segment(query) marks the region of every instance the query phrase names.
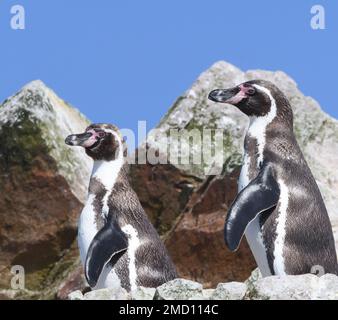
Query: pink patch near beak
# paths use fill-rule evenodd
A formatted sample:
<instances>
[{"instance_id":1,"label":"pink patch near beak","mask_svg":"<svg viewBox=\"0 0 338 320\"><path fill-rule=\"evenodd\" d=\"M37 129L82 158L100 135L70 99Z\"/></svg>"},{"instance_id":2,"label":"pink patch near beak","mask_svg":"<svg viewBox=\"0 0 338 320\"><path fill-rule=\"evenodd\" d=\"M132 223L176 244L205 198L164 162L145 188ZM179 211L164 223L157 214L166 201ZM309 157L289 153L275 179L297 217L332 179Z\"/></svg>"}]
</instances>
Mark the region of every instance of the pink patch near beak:
<instances>
[{"instance_id":1,"label":"pink patch near beak","mask_svg":"<svg viewBox=\"0 0 338 320\"><path fill-rule=\"evenodd\" d=\"M240 85L240 91L233 97L226 101L226 102L230 104L234 104L234 105L239 103L240 102L244 99L248 97L247 94L247 93L249 89L248 87L244 87L243 85Z\"/></svg>"},{"instance_id":2,"label":"pink patch near beak","mask_svg":"<svg viewBox=\"0 0 338 320\"><path fill-rule=\"evenodd\" d=\"M92 133L92 136L85 141L82 145L83 147L88 148L95 144L96 143L98 139L97 138L99 137L99 133L98 133L94 130L90 129L92 130L88 130L87 132Z\"/></svg>"}]
</instances>

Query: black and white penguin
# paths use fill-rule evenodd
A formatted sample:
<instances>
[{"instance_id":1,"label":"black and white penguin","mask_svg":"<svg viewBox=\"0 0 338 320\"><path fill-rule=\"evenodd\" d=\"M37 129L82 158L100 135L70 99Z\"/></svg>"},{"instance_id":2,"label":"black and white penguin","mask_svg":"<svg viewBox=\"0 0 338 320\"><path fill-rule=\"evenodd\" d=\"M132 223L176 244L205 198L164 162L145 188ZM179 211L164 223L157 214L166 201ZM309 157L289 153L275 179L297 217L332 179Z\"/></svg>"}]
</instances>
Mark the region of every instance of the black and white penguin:
<instances>
[{"instance_id":1,"label":"black and white penguin","mask_svg":"<svg viewBox=\"0 0 338 320\"><path fill-rule=\"evenodd\" d=\"M81 146L85 148L86 154L94 160L94 164L90 180L87 201L79 219L78 238L81 260L84 267L86 279L92 289L107 288L123 288L130 292L134 290L139 286L150 287L156 287L177 277L176 271L167 251L158 234L152 225L142 207L136 194L129 184L127 174L128 165L124 156L126 149L125 142L116 126L105 124L92 124L81 134L74 134L67 137L65 143L71 146Z\"/></svg>"},{"instance_id":2,"label":"black and white penguin","mask_svg":"<svg viewBox=\"0 0 338 320\"><path fill-rule=\"evenodd\" d=\"M258 80L252 80L230 89L212 91L209 95L209 99L215 102L227 103L235 106L250 118L250 124L245 138L243 163L239 180L239 193L229 210L226 220L224 234L226 243L230 250L235 251L238 247L244 233L263 276L289 274L294 275L315 272L338 274L338 269L334 238L331 224L320 191L297 142L293 130L293 113L289 102L283 93L274 85L268 81Z\"/></svg>"}]
</instances>

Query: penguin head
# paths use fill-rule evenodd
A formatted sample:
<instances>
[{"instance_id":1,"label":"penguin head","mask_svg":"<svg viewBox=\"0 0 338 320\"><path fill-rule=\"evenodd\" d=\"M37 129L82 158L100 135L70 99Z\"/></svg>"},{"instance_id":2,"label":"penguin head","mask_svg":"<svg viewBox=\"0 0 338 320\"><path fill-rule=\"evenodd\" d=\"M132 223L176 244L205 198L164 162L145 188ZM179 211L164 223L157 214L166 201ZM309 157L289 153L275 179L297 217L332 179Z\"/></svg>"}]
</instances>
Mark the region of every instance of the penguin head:
<instances>
[{"instance_id":1,"label":"penguin head","mask_svg":"<svg viewBox=\"0 0 338 320\"><path fill-rule=\"evenodd\" d=\"M263 80L253 80L241 84L233 88L227 89L218 89L211 91L208 97L211 101L230 104L235 106L250 117L261 117L267 115L270 111L273 103L275 103L276 107L282 109L283 112L287 114L292 113L289 103L283 93L271 82Z\"/></svg>"},{"instance_id":2,"label":"penguin head","mask_svg":"<svg viewBox=\"0 0 338 320\"><path fill-rule=\"evenodd\" d=\"M109 124L92 124L88 127L87 127L84 133L76 134L69 135L65 140L65 144L72 146L79 146L84 147L87 154L89 156L95 160L102 160L109 161L117 159L119 157L120 153L124 154L125 148L125 142L116 126Z\"/></svg>"}]
</instances>

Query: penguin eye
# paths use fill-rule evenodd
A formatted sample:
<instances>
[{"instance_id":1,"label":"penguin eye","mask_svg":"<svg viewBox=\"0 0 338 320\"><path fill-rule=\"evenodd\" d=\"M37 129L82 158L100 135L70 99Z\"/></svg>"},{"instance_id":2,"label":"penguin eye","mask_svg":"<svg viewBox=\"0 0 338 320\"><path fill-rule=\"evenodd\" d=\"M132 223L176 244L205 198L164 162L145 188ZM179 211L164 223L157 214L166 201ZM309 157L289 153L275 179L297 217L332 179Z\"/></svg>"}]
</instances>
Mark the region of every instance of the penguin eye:
<instances>
[{"instance_id":1,"label":"penguin eye","mask_svg":"<svg viewBox=\"0 0 338 320\"><path fill-rule=\"evenodd\" d=\"M100 138L101 138L105 137L106 133L104 131L100 131L98 134Z\"/></svg>"},{"instance_id":2,"label":"penguin eye","mask_svg":"<svg viewBox=\"0 0 338 320\"><path fill-rule=\"evenodd\" d=\"M252 87L251 87L247 90L246 94L247 92L247 95L251 96L255 94L256 92L256 90Z\"/></svg>"}]
</instances>

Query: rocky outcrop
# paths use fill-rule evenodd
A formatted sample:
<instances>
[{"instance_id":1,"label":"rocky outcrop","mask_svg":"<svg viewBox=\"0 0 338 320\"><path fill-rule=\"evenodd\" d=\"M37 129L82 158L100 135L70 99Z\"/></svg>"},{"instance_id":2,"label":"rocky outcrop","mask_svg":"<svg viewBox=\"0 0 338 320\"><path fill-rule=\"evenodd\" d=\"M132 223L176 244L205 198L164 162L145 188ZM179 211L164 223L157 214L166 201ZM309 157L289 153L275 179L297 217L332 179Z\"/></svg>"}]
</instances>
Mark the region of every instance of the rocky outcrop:
<instances>
[{"instance_id":1,"label":"rocky outcrop","mask_svg":"<svg viewBox=\"0 0 338 320\"><path fill-rule=\"evenodd\" d=\"M258 275L258 270L255 270L250 278L245 282L235 282L221 283L214 289L204 289L202 284L193 281L182 279L176 279L164 284L157 288L139 288L137 292L146 290L151 293L141 297L147 300L338 300L338 277L331 274L327 274L320 277L312 274L308 274L295 276L274 276L263 278ZM129 295L120 290L115 291L111 289L100 289L102 290L92 291L84 295L78 291L71 293L68 298L72 300L126 300L137 299L138 295L134 293Z\"/></svg>"},{"instance_id":2,"label":"rocky outcrop","mask_svg":"<svg viewBox=\"0 0 338 320\"><path fill-rule=\"evenodd\" d=\"M338 300L338 277L331 274L327 274L321 277L311 274L305 274L307 275L295 276L276 276L259 279L246 293L246 299L261 300Z\"/></svg>"},{"instance_id":3,"label":"rocky outcrop","mask_svg":"<svg viewBox=\"0 0 338 320\"><path fill-rule=\"evenodd\" d=\"M6 100L0 107L0 248L1 252L0 259L0 287L6 290L10 289L10 265L22 265L25 270L25 281L26 291L21 294L31 297L40 297L41 290L46 297L53 297L59 275L62 281L66 275L62 273L70 269L78 255L77 249L71 247L76 237L77 221L85 197L91 163L81 150L68 148L64 143L65 136L75 131L81 131L87 126L88 120L76 110L60 99L40 81L33 81L15 95Z\"/></svg>"},{"instance_id":4,"label":"rocky outcrop","mask_svg":"<svg viewBox=\"0 0 338 320\"><path fill-rule=\"evenodd\" d=\"M193 191L202 181L201 179L184 173L174 166L170 165L153 165L149 164L141 164L131 165L130 172L130 180L140 199L142 205L153 224L161 235L165 234L172 228L173 222L177 219L184 209Z\"/></svg>"}]
</instances>

